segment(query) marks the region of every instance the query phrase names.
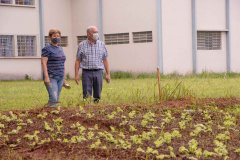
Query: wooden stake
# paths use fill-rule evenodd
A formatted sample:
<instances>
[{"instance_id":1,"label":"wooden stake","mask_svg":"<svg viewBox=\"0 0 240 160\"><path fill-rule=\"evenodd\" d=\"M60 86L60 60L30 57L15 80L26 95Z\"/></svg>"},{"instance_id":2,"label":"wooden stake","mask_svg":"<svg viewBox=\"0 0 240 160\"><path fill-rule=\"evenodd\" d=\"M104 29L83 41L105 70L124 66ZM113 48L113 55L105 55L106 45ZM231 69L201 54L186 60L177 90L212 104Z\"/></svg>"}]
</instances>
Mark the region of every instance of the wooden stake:
<instances>
[{"instance_id":1,"label":"wooden stake","mask_svg":"<svg viewBox=\"0 0 240 160\"><path fill-rule=\"evenodd\" d=\"M161 101L162 100L161 93L160 79L159 67L157 67L158 78L158 82L159 94L159 100Z\"/></svg>"}]
</instances>

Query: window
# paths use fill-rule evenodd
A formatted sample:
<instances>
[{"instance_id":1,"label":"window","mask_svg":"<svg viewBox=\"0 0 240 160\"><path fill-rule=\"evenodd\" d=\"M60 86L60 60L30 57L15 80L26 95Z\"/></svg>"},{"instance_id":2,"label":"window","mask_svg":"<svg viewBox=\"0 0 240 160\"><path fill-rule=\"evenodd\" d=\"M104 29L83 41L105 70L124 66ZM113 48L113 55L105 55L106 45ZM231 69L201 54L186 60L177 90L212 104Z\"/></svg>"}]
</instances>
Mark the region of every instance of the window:
<instances>
[{"instance_id":1,"label":"window","mask_svg":"<svg viewBox=\"0 0 240 160\"><path fill-rule=\"evenodd\" d=\"M15 4L18 5L34 5L34 0L15 0Z\"/></svg>"},{"instance_id":2,"label":"window","mask_svg":"<svg viewBox=\"0 0 240 160\"><path fill-rule=\"evenodd\" d=\"M219 31L198 31L197 34L197 49L200 50L220 50L221 48L221 32Z\"/></svg>"},{"instance_id":3,"label":"window","mask_svg":"<svg viewBox=\"0 0 240 160\"><path fill-rule=\"evenodd\" d=\"M12 1L10 0L0 0L0 3L7 4L12 4Z\"/></svg>"},{"instance_id":4,"label":"window","mask_svg":"<svg viewBox=\"0 0 240 160\"><path fill-rule=\"evenodd\" d=\"M17 40L18 52L18 56L35 56L36 54L36 37L34 36L17 36Z\"/></svg>"},{"instance_id":5,"label":"window","mask_svg":"<svg viewBox=\"0 0 240 160\"><path fill-rule=\"evenodd\" d=\"M67 47L68 45L68 37L66 36L61 36L61 41L60 39L59 45L63 47Z\"/></svg>"},{"instance_id":6,"label":"window","mask_svg":"<svg viewBox=\"0 0 240 160\"><path fill-rule=\"evenodd\" d=\"M11 35L0 35L0 57L12 57L13 55L13 36Z\"/></svg>"},{"instance_id":7,"label":"window","mask_svg":"<svg viewBox=\"0 0 240 160\"><path fill-rule=\"evenodd\" d=\"M152 31L146 31L144 32L133 32L133 42L136 43L143 43L152 42Z\"/></svg>"},{"instance_id":8,"label":"window","mask_svg":"<svg viewBox=\"0 0 240 160\"><path fill-rule=\"evenodd\" d=\"M106 45L121 44L129 44L129 33L119 33L117 34L105 34L105 43Z\"/></svg>"},{"instance_id":9,"label":"window","mask_svg":"<svg viewBox=\"0 0 240 160\"><path fill-rule=\"evenodd\" d=\"M85 36L77 36L77 44L78 44L87 39L89 37Z\"/></svg>"},{"instance_id":10,"label":"window","mask_svg":"<svg viewBox=\"0 0 240 160\"><path fill-rule=\"evenodd\" d=\"M35 5L35 0L0 0L0 4L7 4L19 6L23 5L27 6L25 5L31 6L31 7Z\"/></svg>"},{"instance_id":11,"label":"window","mask_svg":"<svg viewBox=\"0 0 240 160\"><path fill-rule=\"evenodd\" d=\"M50 42L49 36L45 36L45 46L49 44Z\"/></svg>"},{"instance_id":12,"label":"window","mask_svg":"<svg viewBox=\"0 0 240 160\"><path fill-rule=\"evenodd\" d=\"M68 37L66 36L61 36L61 41L60 39L59 45L63 47L67 47L68 45ZM45 36L45 46L50 43L50 41L49 36Z\"/></svg>"}]
</instances>

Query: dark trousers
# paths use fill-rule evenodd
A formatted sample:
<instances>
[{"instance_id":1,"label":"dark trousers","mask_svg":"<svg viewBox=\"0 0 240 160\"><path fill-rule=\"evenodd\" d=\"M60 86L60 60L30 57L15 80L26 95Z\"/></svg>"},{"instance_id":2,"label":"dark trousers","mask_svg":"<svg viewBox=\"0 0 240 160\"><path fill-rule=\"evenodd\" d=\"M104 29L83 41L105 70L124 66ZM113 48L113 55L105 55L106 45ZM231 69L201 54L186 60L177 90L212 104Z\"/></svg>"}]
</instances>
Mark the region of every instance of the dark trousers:
<instances>
[{"instance_id":1,"label":"dark trousers","mask_svg":"<svg viewBox=\"0 0 240 160\"><path fill-rule=\"evenodd\" d=\"M89 70L83 69L82 72L82 82L83 94L83 98L87 98L91 96L92 96L92 91L93 89L93 94L94 102L98 102L100 100L101 96L102 87L103 77L103 70Z\"/></svg>"}]
</instances>

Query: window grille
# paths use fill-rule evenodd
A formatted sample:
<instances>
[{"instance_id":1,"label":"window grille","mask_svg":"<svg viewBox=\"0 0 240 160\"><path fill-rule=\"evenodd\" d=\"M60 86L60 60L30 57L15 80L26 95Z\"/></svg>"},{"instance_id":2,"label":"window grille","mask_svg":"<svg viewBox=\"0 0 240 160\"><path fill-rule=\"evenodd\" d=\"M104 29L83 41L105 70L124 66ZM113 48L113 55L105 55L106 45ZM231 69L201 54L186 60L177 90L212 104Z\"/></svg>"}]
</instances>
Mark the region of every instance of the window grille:
<instances>
[{"instance_id":1,"label":"window grille","mask_svg":"<svg viewBox=\"0 0 240 160\"><path fill-rule=\"evenodd\" d=\"M45 46L50 43L50 41L49 36L45 36Z\"/></svg>"},{"instance_id":2,"label":"window grille","mask_svg":"<svg viewBox=\"0 0 240 160\"><path fill-rule=\"evenodd\" d=\"M77 36L77 44L78 44L87 39L89 37L85 36Z\"/></svg>"},{"instance_id":3,"label":"window grille","mask_svg":"<svg viewBox=\"0 0 240 160\"><path fill-rule=\"evenodd\" d=\"M0 35L0 57L12 57L13 55L13 36L11 35Z\"/></svg>"},{"instance_id":4,"label":"window grille","mask_svg":"<svg viewBox=\"0 0 240 160\"><path fill-rule=\"evenodd\" d=\"M34 36L17 36L17 40L18 52L18 56L35 56L36 54L36 37Z\"/></svg>"},{"instance_id":5,"label":"window grille","mask_svg":"<svg viewBox=\"0 0 240 160\"><path fill-rule=\"evenodd\" d=\"M13 3L12 0L0 0L0 3L5 4L12 4Z\"/></svg>"},{"instance_id":6,"label":"window grille","mask_svg":"<svg viewBox=\"0 0 240 160\"><path fill-rule=\"evenodd\" d=\"M105 34L105 43L106 45L121 44L129 44L129 33L119 33L117 34Z\"/></svg>"},{"instance_id":7,"label":"window grille","mask_svg":"<svg viewBox=\"0 0 240 160\"><path fill-rule=\"evenodd\" d=\"M18 5L34 5L34 0L15 0L15 4Z\"/></svg>"},{"instance_id":8,"label":"window grille","mask_svg":"<svg viewBox=\"0 0 240 160\"><path fill-rule=\"evenodd\" d=\"M61 38L59 44L61 47L67 47L68 45L68 37L66 36L61 36Z\"/></svg>"},{"instance_id":9,"label":"window grille","mask_svg":"<svg viewBox=\"0 0 240 160\"><path fill-rule=\"evenodd\" d=\"M133 42L136 43L143 43L152 42L152 31L146 31L144 32L133 32Z\"/></svg>"},{"instance_id":10,"label":"window grille","mask_svg":"<svg viewBox=\"0 0 240 160\"><path fill-rule=\"evenodd\" d=\"M198 31L197 34L197 49L200 50L220 50L221 48L221 32L219 31Z\"/></svg>"},{"instance_id":11,"label":"window grille","mask_svg":"<svg viewBox=\"0 0 240 160\"><path fill-rule=\"evenodd\" d=\"M59 45L63 47L67 47L68 45L68 37L66 36L61 36L61 41L60 39ZM45 36L45 46L50 43L50 41L49 36Z\"/></svg>"}]
</instances>

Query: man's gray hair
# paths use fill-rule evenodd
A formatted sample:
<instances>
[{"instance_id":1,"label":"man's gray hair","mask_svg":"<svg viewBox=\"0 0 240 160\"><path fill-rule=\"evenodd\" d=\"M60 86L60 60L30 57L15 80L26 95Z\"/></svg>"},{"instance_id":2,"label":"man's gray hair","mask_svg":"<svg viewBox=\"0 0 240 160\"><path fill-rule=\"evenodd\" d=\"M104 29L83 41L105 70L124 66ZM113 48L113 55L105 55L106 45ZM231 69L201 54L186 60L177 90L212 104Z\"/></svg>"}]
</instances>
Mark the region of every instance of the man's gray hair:
<instances>
[{"instance_id":1,"label":"man's gray hair","mask_svg":"<svg viewBox=\"0 0 240 160\"><path fill-rule=\"evenodd\" d=\"M87 33L92 33L92 29L90 28L93 26L89 26L87 29Z\"/></svg>"},{"instance_id":2,"label":"man's gray hair","mask_svg":"<svg viewBox=\"0 0 240 160\"><path fill-rule=\"evenodd\" d=\"M87 33L92 33L92 28L98 28L94 26L89 26L87 29Z\"/></svg>"}]
</instances>

